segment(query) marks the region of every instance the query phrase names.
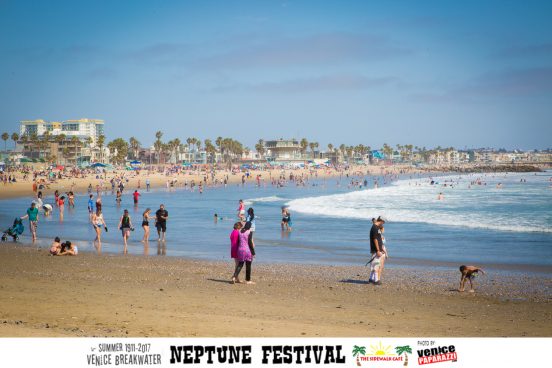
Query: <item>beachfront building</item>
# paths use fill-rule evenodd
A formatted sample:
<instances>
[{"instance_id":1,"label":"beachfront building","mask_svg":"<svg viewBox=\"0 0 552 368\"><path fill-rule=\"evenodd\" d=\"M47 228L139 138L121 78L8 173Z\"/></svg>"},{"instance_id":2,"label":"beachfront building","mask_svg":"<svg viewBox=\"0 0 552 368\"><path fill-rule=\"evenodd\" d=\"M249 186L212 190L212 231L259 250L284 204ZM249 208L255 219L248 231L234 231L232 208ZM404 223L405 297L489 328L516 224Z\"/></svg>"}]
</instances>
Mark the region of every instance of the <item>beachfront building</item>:
<instances>
[{"instance_id":1,"label":"beachfront building","mask_svg":"<svg viewBox=\"0 0 552 368\"><path fill-rule=\"evenodd\" d=\"M287 162L300 161L304 161L306 157L300 144L298 140L292 139L285 140L281 138L279 140L275 140L265 141L264 144L265 156L268 162L280 163Z\"/></svg>"},{"instance_id":2,"label":"beachfront building","mask_svg":"<svg viewBox=\"0 0 552 368\"><path fill-rule=\"evenodd\" d=\"M85 165L102 157L102 151L106 151L106 147L99 147L99 139L104 133L104 120L92 119L82 118L84 119L62 121L28 120L20 121L20 138L18 142L18 147L22 154L31 161L48 162L54 161L58 163L76 165Z\"/></svg>"},{"instance_id":3,"label":"beachfront building","mask_svg":"<svg viewBox=\"0 0 552 368\"><path fill-rule=\"evenodd\" d=\"M76 120L68 120L60 122L54 121L49 122L41 119L35 120L28 120L20 121L20 136L26 135L30 137L34 135L41 136L47 132L51 136L57 136L63 134L69 138L76 137L83 141L88 140L88 138L92 138L92 143L95 144L100 135L104 135L104 121L99 119L91 119L83 118Z\"/></svg>"}]
</instances>

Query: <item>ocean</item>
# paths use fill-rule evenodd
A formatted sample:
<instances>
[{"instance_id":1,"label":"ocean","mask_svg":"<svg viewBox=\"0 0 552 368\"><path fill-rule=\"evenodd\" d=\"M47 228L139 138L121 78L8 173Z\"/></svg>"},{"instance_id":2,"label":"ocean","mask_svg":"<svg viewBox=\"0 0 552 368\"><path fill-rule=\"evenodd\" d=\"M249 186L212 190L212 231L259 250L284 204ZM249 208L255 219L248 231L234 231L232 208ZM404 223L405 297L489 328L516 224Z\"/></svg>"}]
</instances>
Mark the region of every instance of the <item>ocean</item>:
<instances>
[{"instance_id":1,"label":"ocean","mask_svg":"<svg viewBox=\"0 0 552 368\"><path fill-rule=\"evenodd\" d=\"M142 191L139 206L132 204L132 188L125 192L122 204L118 207L111 191L103 194L103 209L109 232L102 235L102 253L123 253L122 236L116 228L124 208L129 210L136 230L131 235L128 253L152 256L175 256L211 260L230 260L229 235L235 220L239 199L244 199L247 208L253 207L257 217L255 239L258 262L342 265L364 264L369 258L369 233L372 218L383 214L388 220L384 229L390 258L387 266L418 267L422 266L445 267L474 264L505 270L518 270L552 273L552 173L451 174L431 177L403 176L390 182L389 178L367 177L368 188L349 186L351 179L346 177L311 181L303 187L292 183L280 188L267 184L257 188L252 180L244 186L238 185L206 189L202 194L181 188ZM41 217L38 231L39 239L38 246L47 247L55 236L77 243L80 251L96 252L92 244L95 234L88 220L87 195L76 195L76 208L65 207L62 221L57 207L50 217ZM169 213L167 241L159 245L153 225L148 247L142 243L141 214L147 206L154 212L163 202ZM0 201L0 227L4 229L10 226L15 216L23 216L32 198L18 198ZM288 206L292 216L293 230L289 232L280 230L281 206ZM27 223L22 243L31 243ZM53 203L53 196L45 197L44 203ZM376 189L372 186L375 178L381 185ZM219 221L214 221L214 213L219 215ZM443 200L437 199L440 192Z\"/></svg>"}]
</instances>

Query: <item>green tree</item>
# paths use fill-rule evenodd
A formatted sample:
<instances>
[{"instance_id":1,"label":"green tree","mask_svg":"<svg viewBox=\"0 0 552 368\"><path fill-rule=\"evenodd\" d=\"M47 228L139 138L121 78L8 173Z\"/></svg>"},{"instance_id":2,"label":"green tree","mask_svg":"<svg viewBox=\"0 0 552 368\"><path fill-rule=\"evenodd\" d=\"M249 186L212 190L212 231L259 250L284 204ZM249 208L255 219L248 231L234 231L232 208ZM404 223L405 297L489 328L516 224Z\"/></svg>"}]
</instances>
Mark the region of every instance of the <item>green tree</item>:
<instances>
[{"instance_id":1,"label":"green tree","mask_svg":"<svg viewBox=\"0 0 552 368\"><path fill-rule=\"evenodd\" d=\"M1 136L2 140L4 140L4 147L5 145L4 151L6 151L7 150L6 145L6 143L9 138L9 134L6 132L4 132Z\"/></svg>"},{"instance_id":2,"label":"green tree","mask_svg":"<svg viewBox=\"0 0 552 368\"><path fill-rule=\"evenodd\" d=\"M260 155L261 159L264 157L265 152L264 141L263 139L259 139L258 143L255 145L255 149L258 153Z\"/></svg>"},{"instance_id":3,"label":"green tree","mask_svg":"<svg viewBox=\"0 0 552 368\"><path fill-rule=\"evenodd\" d=\"M11 137L11 140L15 141L14 142L14 150L15 150L17 142L19 139L19 134L17 133L12 133Z\"/></svg>"},{"instance_id":4,"label":"green tree","mask_svg":"<svg viewBox=\"0 0 552 368\"><path fill-rule=\"evenodd\" d=\"M156 139L155 143L154 144L154 148L157 153L157 161L158 166L160 162L160 157L162 149L162 144L163 146L161 139L163 135L164 134L160 131L157 131L155 135Z\"/></svg>"},{"instance_id":5,"label":"green tree","mask_svg":"<svg viewBox=\"0 0 552 368\"><path fill-rule=\"evenodd\" d=\"M366 353L366 348L367 347L354 345L352 353L354 357L355 355L357 359L357 366L361 366L360 359L360 355L363 355L363 357Z\"/></svg>"},{"instance_id":6,"label":"green tree","mask_svg":"<svg viewBox=\"0 0 552 368\"><path fill-rule=\"evenodd\" d=\"M396 354L400 356L400 355L404 354L405 359L404 366L407 366L408 364L408 354L412 354L412 350L410 346L408 345L404 346L398 346L395 348L396 352Z\"/></svg>"},{"instance_id":7,"label":"green tree","mask_svg":"<svg viewBox=\"0 0 552 368\"><path fill-rule=\"evenodd\" d=\"M132 154L133 159L138 159L140 147L140 143L135 137L131 137L129 140L129 147Z\"/></svg>"},{"instance_id":8,"label":"green tree","mask_svg":"<svg viewBox=\"0 0 552 368\"><path fill-rule=\"evenodd\" d=\"M124 165L126 161L129 149L128 143L124 139L120 138L117 138L112 141L108 143L107 147L109 148L113 161L117 164Z\"/></svg>"},{"instance_id":9,"label":"green tree","mask_svg":"<svg viewBox=\"0 0 552 368\"><path fill-rule=\"evenodd\" d=\"M64 134L60 134L55 137L55 141L57 142L58 146L58 152L63 160L64 165L65 164L68 150L64 149L63 147L64 141L65 143L66 135Z\"/></svg>"},{"instance_id":10,"label":"green tree","mask_svg":"<svg viewBox=\"0 0 552 368\"><path fill-rule=\"evenodd\" d=\"M105 136L103 135L99 135L96 143L99 148L100 152L100 162L103 162L103 151L105 143Z\"/></svg>"},{"instance_id":11,"label":"green tree","mask_svg":"<svg viewBox=\"0 0 552 368\"><path fill-rule=\"evenodd\" d=\"M72 136L70 141L72 146L73 158L73 162L76 166L77 162L77 159L80 152L80 148L82 144L82 143L77 136Z\"/></svg>"},{"instance_id":12,"label":"green tree","mask_svg":"<svg viewBox=\"0 0 552 368\"><path fill-rule=\"evenodd\" d=\"M309 143L307 139L306 138L302 138L300 142L301 149L301 153L304 155L306 153L308 146L309 148Z\"/></svg>"},{"instance_id":13,"label":"green tree","mask_svg":"<svg viewBox=\"0 0 552 368\"><path fill-rule=\"evenodd\" d=\"M34 150L34 148L38 148L38 141L39 141L38 137L36 133L32 133L29 140L30 142L30 151L31 157L32 159L32 154Z\"/></svg>"},{"instance_id":14,"label":"green tree","mask_svg":"<svg viewBox=\"0 0 552 368\"><path fill-rule=\"evenodd\" d=\"M208 162L210 163L214 163L215 160L214 160L216 152L216 148L215 147L210 139L205 139L204 142L205 148L208 158Z\"/></svg>"}]
</instances>

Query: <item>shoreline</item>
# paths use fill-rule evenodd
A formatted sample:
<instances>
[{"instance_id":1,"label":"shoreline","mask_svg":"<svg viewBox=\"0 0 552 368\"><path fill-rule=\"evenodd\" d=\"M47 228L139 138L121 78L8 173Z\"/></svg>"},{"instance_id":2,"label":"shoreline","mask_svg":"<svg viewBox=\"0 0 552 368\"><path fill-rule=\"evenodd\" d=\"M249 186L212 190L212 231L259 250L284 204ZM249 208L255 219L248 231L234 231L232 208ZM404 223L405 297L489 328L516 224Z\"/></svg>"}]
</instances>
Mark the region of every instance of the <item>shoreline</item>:
<instances>
[{"instance_id":1,"label":"shoreline","mask_svg":"<svg viewBox=\"0 0 552 368\"><path fill-rule=\"evenodd\" d=\"M129 256L133 257L158 258L174 258L197 262L225 262L223 261L206 258L177 255L156 254L155 250L158 246L158 242L153 240L148 244L149 254L141 254L130 252L126 255L121 252L120 244L115 244L103 242L102 254L98 254L95 249L88 247L84 249L79 246L79 252L85 254L98 257L106 256L123 257ZM478 263L477 265L488 271L494 271L505 275L509 274L533 276L548 278L552 279L552 265L541 265L517 263ZM459 266L458 262L405 257L393 257L386 262L386 268L397 269L405 269L409 270L422 268L437 271L452 271L456 272ZM366 256L361 262L351 263L344 262L318 263L308 263L296 261L258 261L255 263L270 266L278 266L291 264L296 266L317 267L362 267L369 257L368 249ZM0 244L31 249L35 249L39 251L48 251L51 239L40 239L34 244L30 241L16 243L10 242ZM117 251L106 251L106 245L112 245L118 247ZM145 245L142 243L128 244L140 248ZM78 246L82 241L76 240L72 242ZM232 261L228 258L228 262ZM92 243L88 241L85 243Z\"/></svg>"},{"instance_id":2,"label":"shoreline","mask_svg":"<svg viewBox=\"0 0 552 368\"><path fill-rule=\"evenodd\" d=\"M551 168L547 167L540 168L532 165L502 165L478 167L446 166L434 166L418 168L407 165L382 166L378 165L355 165L346 170L337 170L332 168L318 169L283 169L275 168L267 170L250 170L250 175L246 182L254 183L256 175L260 175L265 183L273 178L278 178L283 171L287 174L292 173L296 176L306 175L312 178L327 179L339 177L372 176L397 175L420 175L424 176L446 174L470 174L477 173L486 174L494 172L499 173L516 172L529 173L544 172ZM107 173L107 180L104 180L104 186L102 192L110 191L109 179L116 176L123 175L130 180L124 187L127 194L133 189L145 190L146 186L145 182L148 177L151 182L151 189L166 187L166 181L175 179L179 180L177 187L185 180L190 181L194 180L197 184L207 175L207 186L211 188L213 184L207 172L191 171L183 171L178 174L167 175L159 172L151 172L144 170L140 172L121 170L115 170ZM96 195L96 187L102 180L95 177L98 175L89 173L85 178L64 178L48 184L50 188L42 190L44 196L52 195L56 189L63 193L70 190L74 182L74 193L82 195L87 194L88 184L93 184L92 194ZM29 179L23 181L21 173L16 174L18 182L5 185L0 182L0 200L14 198L35 197L32 188L33 181ZM228 185L240 184L243 172L235 173L219 170L214 177L220 181L228 175ZM504 171L505 167L514 171Z\"/></svg>"},{"instance_id":3,"label":"shoreline","mask_svg":"<svg viewBox=\"0 0 552 368\"><path fill-rule=\"evenodd\" d=\"M50 257L46 250L4 245L0 249L0 288L6 297L0 299L0 336L120 336L217 337L250 336L270 337L296 336L300 337L337 336L450 336L454 337L483 336L552 336L552 314L551 279L533 276L490 275L476 278L476 293L457 293L459 272L398 269L386 269L381 288L367 284L368 273L365 267L287 265L254 263L252 278L256 285L233 285L229 283L233 262L207 262L174 257L151 257L80 254L75 257Z\"/></svg>"}]
</instances>

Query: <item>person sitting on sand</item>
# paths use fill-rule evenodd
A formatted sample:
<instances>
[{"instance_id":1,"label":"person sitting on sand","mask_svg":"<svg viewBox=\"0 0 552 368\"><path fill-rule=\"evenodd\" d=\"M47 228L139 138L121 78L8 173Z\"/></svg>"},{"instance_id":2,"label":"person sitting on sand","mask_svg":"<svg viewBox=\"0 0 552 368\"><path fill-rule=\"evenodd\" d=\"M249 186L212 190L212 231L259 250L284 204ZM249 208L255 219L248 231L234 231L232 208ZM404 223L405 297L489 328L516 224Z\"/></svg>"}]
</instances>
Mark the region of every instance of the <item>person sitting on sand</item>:
<instances>
[{"instance_id":1,"label":"person sitting on sand","mask_svg":"<svg viewBox=\"0 0 552 368\"><path fill-rule=\"evenodd\" d=\"M481 268L474 266L470 266L462 265L459 269L461 273L461 277L459 291L463 293L466 279L469 280L470 285L470 289L469 292L474 292L473 284L473 280L480 271L483 275L484 274L486 273Z\"/></svg>"},{"instance_id":2,"label":"person sitting on sand","mask_svg":"<svg viewBox=\"0 0 552 368\"><path fill-rule=\"evenodd\" d=\"M61 249L60 253L56 254L59 256L74 256L78 255L78 249L76 245L71 243L69 240L61 244Z\"/></svg>"},{"instance_id":3,"label":"person sitting on sand","mask_svg":"<svg viewBox=\"0 0 552 368\"><path fill-rule=\"evenodd\" d=\"M59 255L59 252L60 254L62 248L61 243L61 241L59 237L56 237L53 242L49 251L51 255L56 256L54 255Z\"/></svg>"}]
</instances>

